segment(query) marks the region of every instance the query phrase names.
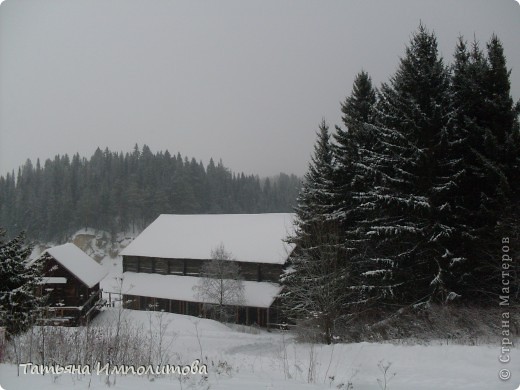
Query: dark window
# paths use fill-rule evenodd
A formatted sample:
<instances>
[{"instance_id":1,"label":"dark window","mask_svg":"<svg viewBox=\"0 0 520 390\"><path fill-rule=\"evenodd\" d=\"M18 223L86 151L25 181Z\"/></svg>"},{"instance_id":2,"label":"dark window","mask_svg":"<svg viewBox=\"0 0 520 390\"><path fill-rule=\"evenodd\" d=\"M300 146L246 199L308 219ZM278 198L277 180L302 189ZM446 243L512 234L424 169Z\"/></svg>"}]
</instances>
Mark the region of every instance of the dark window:
<instances>
[{"instance_id":1,"label":"dark window","mask_svg":"<svg viewBox=\"0 0 520 390\"><path fill-rule=\"evenodd\" d=\"M153 258L144 257L140 257L140 268L139 266L140 272L149 273L153 273Z\"/></svg>"},{"instance_id":2,"label":"dark window","mask_svg":"<svg viewBox=\"0 0 520 390\"><path fill-rule=\"evenodd\" d=\"M184 273L184 261L181 259L170 259L168 260L169 264L169 273L172 274L183 275Z\"/></svg>"},{"instance_id":3,"label":"dark window","mask_svg":"<svg viewBox=\"0 0 520 390\"><path fill-rule=\"evenodd\" d=\"M185 275L189 275L193 276L198 275L200 274L201 268L203 262L199 260L185 259Z\"/></svg>"},{"instance_id":4,"label":"dark window","mask_svg":"<svg viewBox=\"0 0 520 390\"><path fill-rule=\"evenodd\" d=\"M155 303L155 311L163 311L168 312L169 310L169 300L160 298L156 298Z\"/></svg>"},{"instance_id":5,"label":"dark window","mask_svg":"<svg viewBox=\"0 0 520 390\"><path fill-rule=\"evenodd\" d=\"M263 281L278 282L282 271L282 266L278 264L262 264L261 269L261 277Z\"/></svg>"},{"instance_id":6,"label":"dark window","mask_svg":"<svg viewBox=\"0 0 520 390\"><path fill-rule=\"evenodd\" d=\"M257 281L258 279L258 264L256 263L251 263L244 262L240 263L241 273L241 274L245 280L253 281Z\"/></svg>"},{"instance_id":7,"label":"dark window","mask_svg":"<svg viewBox=\"0 0 520 390\"><path fill-rule=\"evenodd\" d=\"M138 259L135 257L124 257L123 260L123 272L139 272L138 267Z\"/></svg>"},{"instance_id":8,"label":"dark window","mask_svg":"<svg viewBox=\"0 0 520 390\"><path fill-rule=\"evenodd\" d=\"M158 258L156 259L155 260L155 273L163 274L167 274L168 272L168 262L166 259Z\"/></svg>"},{"instance_id":9,"label":"dark window","mask_svg":"<svg viewBox=\"0 0 520 390\"><path fill-rule=\"evenodd\" d=\"M186 302L186 313L184 314L188 314L192 316L198 316L199 314L199 303L193 302Z\"/></svg>"}]
</instances>

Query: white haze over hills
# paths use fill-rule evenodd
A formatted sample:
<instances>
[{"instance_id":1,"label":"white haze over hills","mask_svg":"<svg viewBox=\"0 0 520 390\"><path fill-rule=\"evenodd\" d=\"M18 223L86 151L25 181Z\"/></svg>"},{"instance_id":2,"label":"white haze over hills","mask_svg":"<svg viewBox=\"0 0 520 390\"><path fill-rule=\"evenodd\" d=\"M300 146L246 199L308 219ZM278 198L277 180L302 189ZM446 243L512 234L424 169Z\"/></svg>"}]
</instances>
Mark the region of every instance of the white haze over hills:
<instances>
[{"instance_id":1,"label":"white haze over hills","mask_svg":"<svg viewBox=\"0 0 520 390\"><path fill-rule=\"evenodd\" d=\"M98 146L116 151L131 151L135 143L149 145L153 151L168 150L208 162L212 156L235 171L271 176L281 171L302 175L306 170L319 122L323 116L333 125L340 123L339 103L349 94L355 74L363 69L371 74L376 86L394 72L412 33L421 21L437 34L441 53L449 63L460 33L471 41L475 37L483 46L494 32L501 38L512 74L512 94L517 100L520 96L520 51L518 47L520 6L512 0L490 0L429 1L423 0L302 2L270 0L244 2L236 0L214 2L117 0L108 2L102 0L65 2L57 0L35 1L8 0L0 6L0 176L14 170L28 158L42 160L66 153L90 157Z\"/></svg>"}]
</instances>

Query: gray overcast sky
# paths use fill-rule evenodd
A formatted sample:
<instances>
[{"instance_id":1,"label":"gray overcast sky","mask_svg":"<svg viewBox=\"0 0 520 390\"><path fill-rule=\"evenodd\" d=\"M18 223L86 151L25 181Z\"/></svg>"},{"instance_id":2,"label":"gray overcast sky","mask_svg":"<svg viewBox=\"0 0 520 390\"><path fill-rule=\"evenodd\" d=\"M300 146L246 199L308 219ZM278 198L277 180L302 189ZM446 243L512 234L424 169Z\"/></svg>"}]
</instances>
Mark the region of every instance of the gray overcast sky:
<instances>
[{"instance_id":1,"label":"gray overcast sky","mask_svg":"<svg viewBox=\"0 0 520 390\"><path fill-rule=\"evenodd\" d=\"M376 86L392 74L420 20L437 34L442 55L450 63L458 34L470 40L474 37L484 45L494 31L502 41L512 74L513 97L520 98L520 6L514 0L376 1L280 1L64 0L7 0L0 7L0 175L15 169L28 158L44 160L57 154L75 154L90 157L97 146L118 151L130 151L135 143L149 145L153 152L166 149L208 162L210 157L221 158L231 170L270 175L283 171L301 175L306 171L318 124L323 116L332 125L340 122L339 103L349 94L354 76L363 68L370 73Z\"/></svg>"}]
</instances>

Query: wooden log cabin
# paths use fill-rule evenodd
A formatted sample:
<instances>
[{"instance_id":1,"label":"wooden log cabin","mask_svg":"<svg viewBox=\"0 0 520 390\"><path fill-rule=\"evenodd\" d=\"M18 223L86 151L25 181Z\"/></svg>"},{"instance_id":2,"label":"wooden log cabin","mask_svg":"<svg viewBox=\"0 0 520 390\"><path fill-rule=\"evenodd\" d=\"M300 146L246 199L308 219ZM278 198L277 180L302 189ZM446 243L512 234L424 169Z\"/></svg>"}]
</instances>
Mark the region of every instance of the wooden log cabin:
<instances>
[{"instance_id":1,"label":"wooden log cabin","mask_svg":"<svg viewBox=\"0 0 520 390\"><path fill-rule=\"evenodd\" d=\"M45 304L46 309L41 322L45 324L73 326L86 324L96 315L104 304L100 287L100 282L107 274L102 266L73 244L70 243L48 249L39 257L44 261L43 278L39 286L39 294L46 294L48 298Z\"/></svg>"},{"instance_id":2,"label":"wooden log cabin","mask_svg":"<svg viewBox=\"0 0 520 390\"><path fill-rule=\"evenodd\" d=\"M281 323L278 296L282 289L279 283L279 279L292 249L285 241L292 228L292 214L283 213L271 214L223 214L201 215L161 215L150 225L122 252L123 260L123 299L127 308L142 310L148 310L152 307L156 310L196 316L205 316L204 303L196 291L196 287L200 282L200 273L204 262L210 261L211 252L221 244L232 255L234 260L239 266L243 280L244 294L243 304L235 308L235 322L248 325L255 324L264 327Z\"/></svg>"}]
</instances>

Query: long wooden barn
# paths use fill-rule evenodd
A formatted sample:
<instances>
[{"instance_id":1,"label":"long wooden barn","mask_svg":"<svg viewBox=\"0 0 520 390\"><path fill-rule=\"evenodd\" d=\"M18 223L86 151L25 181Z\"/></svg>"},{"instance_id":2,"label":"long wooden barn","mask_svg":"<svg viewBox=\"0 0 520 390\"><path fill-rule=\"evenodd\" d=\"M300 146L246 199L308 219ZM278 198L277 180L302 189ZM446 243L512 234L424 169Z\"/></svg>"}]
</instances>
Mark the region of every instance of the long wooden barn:
<instances>
[{"instance_id":1,"label":"long wooden barn","mask_svg":"<svg viewBox=\"0 0 520 390\"><path fill-rule=\"evenodd\" d=\"M277 298L282 289L279 280L285 264L293 248L284 241L291 232L293 215L286 213L263 214L162 215L150 225L122 252L123 260L123 299L127 308L142 310L148 310L152 307L157 310L196 316L205 316L204 301L196 291L196 287L200 282L201 270L204 263L210 260L212 251L221 245L232 254L234 262L238 263L243 281L244 297L241 305L235 307L235 322L243 324L255 324L265 327L281 322Z\"/></svg>"}]
</instances>

